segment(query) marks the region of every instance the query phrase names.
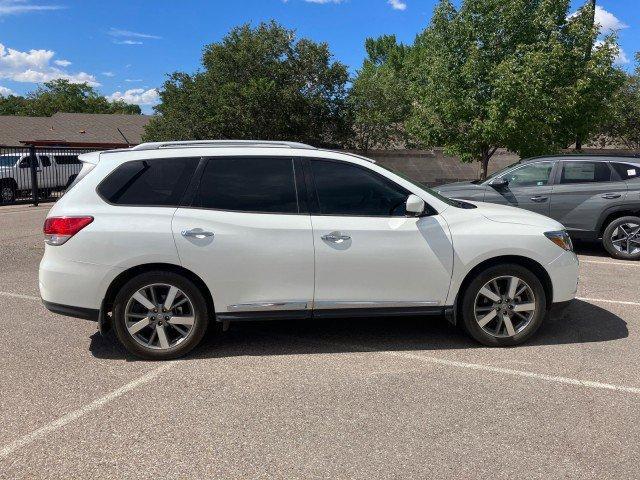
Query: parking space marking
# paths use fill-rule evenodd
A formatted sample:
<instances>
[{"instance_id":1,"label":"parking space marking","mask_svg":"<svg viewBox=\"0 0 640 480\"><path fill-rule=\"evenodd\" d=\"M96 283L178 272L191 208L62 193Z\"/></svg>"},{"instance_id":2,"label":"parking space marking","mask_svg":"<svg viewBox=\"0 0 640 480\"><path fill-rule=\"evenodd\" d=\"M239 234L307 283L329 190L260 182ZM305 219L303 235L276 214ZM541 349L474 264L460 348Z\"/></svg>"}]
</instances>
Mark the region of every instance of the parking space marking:
<instances>
[{"instance_id":1,"label":"parking space marking","mask_svg":"<svg viewBox=\"0 0 640 480\"><path fill-rule=\"evenodd\" d=\"M0 296L4 296L8 297L25 299L32 300L40 301L42 299L41 298L37 296L21 294L17 293L0 291Z\"/></svg>"},{"instance_id":2,"label":"parking space marking","mask_svg":"<svg viewBox=\"0 0 640 480\"><path fill-rule=\"evenodd\" d=\"M609 265L616 265L634 267L640 267L640 263L625 262L607 261L595 260L591 260L579 259L580 263L596 264Z\"/></svg>"},{"instance_id":3,"label":"parking space marking","mask_svg":"<svg viewBox=\"0 0 640 480\"><path fill-rule=\"evenodd\" d=\"M623 305L640 306L640 302L623 301L603 299L592 298L576 297L577 301L578 300L590 302L603 303L618 304Z\"/></svg>"},{"instance_id":4,"label":"parking space marking","mask_svg":"<svg viewBox=\"0 0 640 480\"><path fill-rule=\"evenodd\" d=\"M103 407L112 401L133 390L153 380L161 374L176 364L176 362L167 362L136 379L80 408L65 415L24 436L19 438L0 449L0 460L4 459L17 450L22 448L40 439L48 434L61 428L85 415Z\"/></svg>"}]
</instances>

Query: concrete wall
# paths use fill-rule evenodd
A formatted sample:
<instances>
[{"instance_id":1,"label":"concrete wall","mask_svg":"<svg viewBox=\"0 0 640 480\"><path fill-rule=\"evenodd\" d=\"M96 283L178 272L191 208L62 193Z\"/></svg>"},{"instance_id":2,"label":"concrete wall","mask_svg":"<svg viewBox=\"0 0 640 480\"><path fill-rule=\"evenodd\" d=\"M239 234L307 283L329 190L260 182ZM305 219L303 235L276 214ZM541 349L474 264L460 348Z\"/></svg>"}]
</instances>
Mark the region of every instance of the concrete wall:
<instances>
[{"instance_id":1,"label":"concrete wall","mask_svg":"<svg viewBox=\"0 0 640 480\"><path fill-rule=\"evenodd\" d=\"M469 163L461 163L457 157L446 156L441 148L437 148L430 150L371 150L367 152L354 152L373 159L381 165L408 176L412 179L430 186L446 183L465 180L473 180L479 178L480 166L479 162ZM491 159L489 165L489 171L492 172L518 161L519 156L503 150L498 150Z\"/></svg>"}]
</instances>

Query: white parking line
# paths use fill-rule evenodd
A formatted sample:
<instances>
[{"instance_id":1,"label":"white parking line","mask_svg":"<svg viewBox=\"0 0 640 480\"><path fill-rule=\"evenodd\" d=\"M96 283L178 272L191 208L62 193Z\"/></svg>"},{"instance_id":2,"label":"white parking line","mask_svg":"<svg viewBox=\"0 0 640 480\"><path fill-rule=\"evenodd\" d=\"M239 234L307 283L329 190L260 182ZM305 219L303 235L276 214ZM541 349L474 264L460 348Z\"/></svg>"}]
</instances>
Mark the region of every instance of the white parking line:
<instances>
[{"instance_id":1,"label":"white parking line","mask_svg":"<svg viewBox=\"0 0 640 480\"><path fill-rule=\"evenodd\" d=\"M20 293L6 292L0 291L0 296L4 296L9 297L26 299L39 301L42 299L39 297L31 295L19 294Z\"/></svg>"},{"instance_id":2,"label":"white parking line","mask_svg":"<svg viewBox=\"0 0 640 480\"><path fill-rule=\"evenodd\" d=\"M586 301L586 302L605 303L625 305L638 306L640 306L640 302L623 301L603 299L592 298L576 297L577 300Z\"/></svg>"},{"instance_id":3,"label":"white parking line","mask_svg":"<svg viewBox=\"0 0 640 480\"><path fill-rule=\"evenodd\" d=\"M22 448L40 439L50 433L57 430L89 413L99 409L114 400L130 391L151 381L165 371L174 366L177 362L167 362L142 376L82 407L63 416L24 436L19 438L0 449L0 460L4 459L17 450Z\"/></svg>"},{"instance_id":4,"label":"white parking line","mask_svg":"<svg viewBox=\"0 0 640 480\"><path fill-rule=\"evenodd\" d=\"M579 259L580 263L594 264L611 265L616 265L632 267L640 267L640 263L636 262L625 262L607 261L595 260L591 260Z\"/></svg>"}]
</instances>

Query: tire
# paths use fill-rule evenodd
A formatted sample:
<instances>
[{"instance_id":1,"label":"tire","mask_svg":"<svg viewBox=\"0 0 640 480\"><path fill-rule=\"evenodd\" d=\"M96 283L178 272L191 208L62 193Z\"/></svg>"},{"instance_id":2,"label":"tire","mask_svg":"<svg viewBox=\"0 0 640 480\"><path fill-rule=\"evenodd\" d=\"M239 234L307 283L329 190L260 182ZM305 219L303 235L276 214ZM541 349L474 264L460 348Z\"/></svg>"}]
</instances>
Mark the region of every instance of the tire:
<instances>
[{"instance_id":1,"label":"tire","mask_svg":"<svg viewBox=\"0 0 640 480\"><path fill-rule=\"evenodd\" d=\"M485 346L498 347L515 346L526 341L537 331L547 314L546 295L540 279L528 269L518 264L506 264L490 267L478 274L467 287L463 293L461 305L462 322L465 330L476 340ZM515 289L519 296L508 299L512 278L518 279ZM485 288L490 289L487 294L493 294L493 300L481 292Z\"/></svg>"},{"instance_id":2,"label":"tire","mask_svg":"<svg viewBox=\"0 0 640 480\"><path fill-rule=\"evenodd\" d=\"M16 190L15 185L6 181L0 184L0 204L10 204L15 202L16 196Z\"/></svg>"},{"instance_id":3,"label":"tire","mask_svg":"<svg viewBox=\"0 0 640 480\"><path fill-rule=\"evenodd\" d=\"M640 260L640 217L636 216L626 216L615 219L607 225L603 233L603 246L613 258L627 260Z\"/></svg>"},{"instance_id":4,"label":"tire","mask_svg":"<svg viewBox=\"0 0 640 480\"><path fill-rule=\"evenodd\" d=\"M152 360L165 360L177 358L185 355L198 345L206 332L209 321L209 314L206 301L196 286L184 276L169 271L153 271L138 275L126 283L120 290L115 298L113 310L113 325L118 339L129 352L141 358ZM172 287L178 291L172 304L174 308L164 313L161 308ZM139 301L141 291L146 305ZM158 307L155 313L150 307L154 305ZM155 295L155 305L152 300Z\"/></svg>"},{"instance_id":5,"label":"tire","mask_svg":"<svg viewBox=\"0 0 640 480\"><path fill-rule=\"evenodd\" d=\"M50 189L41 189L39 193L41 199L48 199L52 194L52 190Z\"/></svg>"}]
</instances>

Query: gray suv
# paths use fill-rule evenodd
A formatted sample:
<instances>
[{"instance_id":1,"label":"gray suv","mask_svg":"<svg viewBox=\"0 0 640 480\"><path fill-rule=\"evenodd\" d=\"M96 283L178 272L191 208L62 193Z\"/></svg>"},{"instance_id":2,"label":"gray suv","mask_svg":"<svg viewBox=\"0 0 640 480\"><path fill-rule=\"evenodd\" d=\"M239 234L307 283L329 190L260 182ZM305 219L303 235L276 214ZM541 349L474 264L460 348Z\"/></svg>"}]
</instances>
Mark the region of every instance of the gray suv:
<instances>
[{"instance_id":1,"label":"gray suv","mask_svg":"<svg viewBox=\"0 0 640 480\"><path fill-rule=\"evenodd\" d=\"M440 186L434 189L449 198L504 204L530 210L550 217L564 224L573 238L584 240L602 240L604 247L614 258L640 260L640 158L632 157L585 155L561 155L533 158L521 161L493 174L484 181L459 182Z\"/></svg>"}]
</instances>

